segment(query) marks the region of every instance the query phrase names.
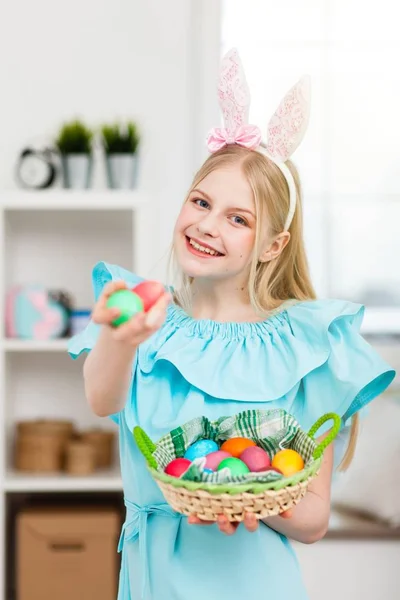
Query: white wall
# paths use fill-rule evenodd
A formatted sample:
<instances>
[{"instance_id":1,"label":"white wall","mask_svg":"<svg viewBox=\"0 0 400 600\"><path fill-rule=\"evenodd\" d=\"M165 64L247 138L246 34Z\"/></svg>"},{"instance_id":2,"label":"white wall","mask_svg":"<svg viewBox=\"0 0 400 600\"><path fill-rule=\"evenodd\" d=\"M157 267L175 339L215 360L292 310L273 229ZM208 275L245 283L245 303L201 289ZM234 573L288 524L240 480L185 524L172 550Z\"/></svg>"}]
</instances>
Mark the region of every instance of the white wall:
<instances>
[{"instance_id":1,"label":"white wall","mask_svg":"<svg viewBox=\"0 0 400 600\"><path fill-rule=\"evenodd\" d=\"M1 100L0 123L0 190L15 187L13 171L17 155L23 146L37 140L52 138L63 121L78 116L84 118L92 126L121 117L131 117L137 120L143 133L140 180L141 189L149 194L154 207L155 222L150 234L154 240L152 263L156 263L167 246L175 215L192 174L194 153L191 135L193 129L192 98L196 93L190 68L193 43L191 33L193 14L192 2L187 0L146 0L70 0L66 2L14 0L3 5L0 21L0 78ZM94 187L105 186L103 164L97 162L94 177Z\"/></svg>"}]
</instances>

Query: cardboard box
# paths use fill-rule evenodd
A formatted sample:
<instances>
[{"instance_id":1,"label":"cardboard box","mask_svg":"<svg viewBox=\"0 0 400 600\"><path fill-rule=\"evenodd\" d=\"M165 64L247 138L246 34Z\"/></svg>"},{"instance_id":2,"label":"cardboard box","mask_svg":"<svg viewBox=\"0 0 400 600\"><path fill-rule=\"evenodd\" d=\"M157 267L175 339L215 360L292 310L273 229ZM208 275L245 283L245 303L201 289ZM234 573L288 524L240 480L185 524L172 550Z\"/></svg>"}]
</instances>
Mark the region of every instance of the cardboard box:
<instances>
[{"instance_id":1,"label":"cardboard box","mask_svg":"<svg viewBox=\"0 0 400 600\"><path fill-rule=\"evenodd\" d=\"M116 509L90 508L82 509L30 509L21 511L17 517L17 546L16 567L17 600L104 600L115 600L117 593L118 567L117 544L120 528L120 515Z\"/></svg>"}]
</instances>

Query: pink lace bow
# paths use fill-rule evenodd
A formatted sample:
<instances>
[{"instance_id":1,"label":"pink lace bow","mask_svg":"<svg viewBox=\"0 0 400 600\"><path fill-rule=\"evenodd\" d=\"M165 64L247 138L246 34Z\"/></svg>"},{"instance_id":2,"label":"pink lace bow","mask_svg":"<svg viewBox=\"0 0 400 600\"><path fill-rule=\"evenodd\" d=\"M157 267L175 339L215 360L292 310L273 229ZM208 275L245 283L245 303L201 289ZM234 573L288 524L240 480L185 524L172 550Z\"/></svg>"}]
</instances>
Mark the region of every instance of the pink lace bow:
<instances>
[{"instance_id":1,"label":"pink lace bow","mask_svg":"<svg viewBox=\"0 0 400 600\"><path fill-rule=\"evenodd\" d=\"M251 125L242 125L231 135L228 130L224 128L213 128L208 135L207 140L207 146L209 151L213 153L219 150L229 144L237 144L248 149L256 149L260 144L262 139L260 130L257 126Z\"/></svg>"}]
</instances>

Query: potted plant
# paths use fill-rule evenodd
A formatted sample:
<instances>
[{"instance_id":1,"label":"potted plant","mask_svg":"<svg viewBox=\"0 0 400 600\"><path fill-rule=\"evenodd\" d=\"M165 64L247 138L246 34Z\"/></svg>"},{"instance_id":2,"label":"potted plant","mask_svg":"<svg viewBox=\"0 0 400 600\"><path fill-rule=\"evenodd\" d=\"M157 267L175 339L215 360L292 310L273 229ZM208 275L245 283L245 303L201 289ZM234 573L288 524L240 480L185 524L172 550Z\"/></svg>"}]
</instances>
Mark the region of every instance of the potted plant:
<instances>
[{"instance_id":1,"label":"potted plant","mask_svg":"<svg viewBox=\"0 0 400 600\"><path fill-rule=\"evenodd\" d=\"M138 149L140 138L136 124L131 121L124 124L120 124L104 125L101 129L101 134L105 155L108 185L112 189L131 189L135 187L137 174L137 162Z\"/></svg>"},{"instance_id":2,"label":"potted plant","mask_svg":"<svg viewBox=\"0 0 400 600\"><path fill-rule=\"evenodd\" d=\"M61 157L64 185L67 188L89 188L91 181L93 161L92 151L93 133L82 121L75 120L64 124L61 128L55 143L60 153Z\"/></svg>"}]
</instances>

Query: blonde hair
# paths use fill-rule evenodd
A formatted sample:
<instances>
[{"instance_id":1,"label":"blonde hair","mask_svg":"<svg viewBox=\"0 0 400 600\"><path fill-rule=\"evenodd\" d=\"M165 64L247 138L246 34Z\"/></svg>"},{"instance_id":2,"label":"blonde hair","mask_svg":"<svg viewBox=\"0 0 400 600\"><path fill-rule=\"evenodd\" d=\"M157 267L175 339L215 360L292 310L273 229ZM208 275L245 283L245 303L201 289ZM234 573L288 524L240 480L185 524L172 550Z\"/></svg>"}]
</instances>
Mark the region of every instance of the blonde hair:
<instances>
[{"instance_id":1,"label":"blonde hair","mask_svg":"<svg viewBox=\"0 0 400 600\"><path fill-rule=\"evenodd\" d=\"M293 300L303 301L316 299L316 293L311 281L303 237L303 225L301 188L297 169L291 161L285 161L295 180L297 195L296 209L289 230L291 238L278 257L268 262L259 261L267 222L271 240L283 231L289 209L289 190L286 180L281 171L274 163L261 153L248 150L237 145L228 145L219 151L210 155L195 175L185 200L187 201L191 193L207 175L220 168L235 164L239 165L253 192L257 219L254 251L251 264L248 285L248 295L251 304L260 317L264 317L280 306L283 302ZM180 284L175 289L176 302L189 313L191 304L191 285L193 280L180 271L174 256L174 251L172 247L170 257ZM353 457L359 418L353 418L350 439L347 451L339 468L347 468Z\"/></svg>"}]
</instances>

